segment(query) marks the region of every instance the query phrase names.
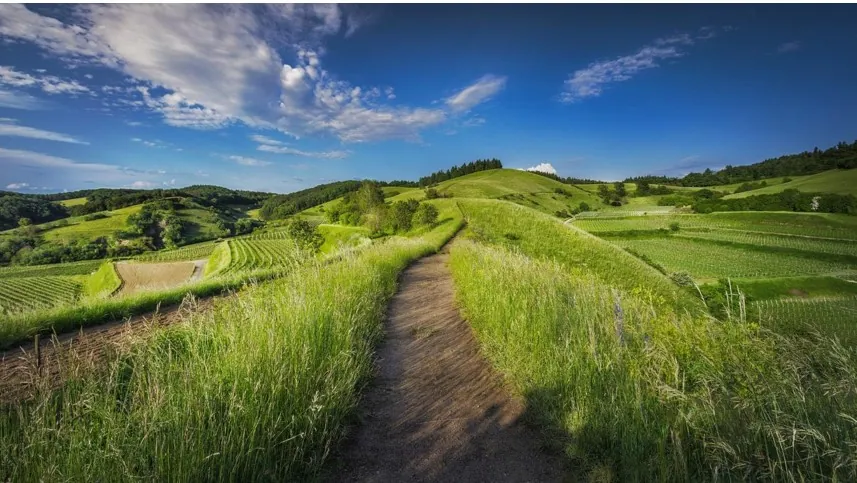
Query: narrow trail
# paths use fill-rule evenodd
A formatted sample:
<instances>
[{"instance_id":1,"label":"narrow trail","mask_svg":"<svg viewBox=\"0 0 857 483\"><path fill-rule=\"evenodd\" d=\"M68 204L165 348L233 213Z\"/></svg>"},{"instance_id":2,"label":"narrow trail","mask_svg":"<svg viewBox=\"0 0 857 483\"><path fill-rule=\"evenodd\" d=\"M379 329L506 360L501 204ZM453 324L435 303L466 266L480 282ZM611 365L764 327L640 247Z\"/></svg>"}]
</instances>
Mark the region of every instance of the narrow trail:
<instances>
[{"instance_id":1,"label":"narrow trail","mask_svg":"<svg viewBox=\"0 0 857 483\"><path fill-rule=\"evenodd\" d=\"M469 325L462 319L454 302L454 288L446 252L421 259L404 272L398 292L392 300L386 325L386 338L378 351L378 371L360 406L361 423L346 443L330 475L329 481L388 482L394 481L543 482L564 480L559 459L541 452L535 433L518 421L525 408L504 390L501 380L481 355Z\"/></svg>"}]
</instances>

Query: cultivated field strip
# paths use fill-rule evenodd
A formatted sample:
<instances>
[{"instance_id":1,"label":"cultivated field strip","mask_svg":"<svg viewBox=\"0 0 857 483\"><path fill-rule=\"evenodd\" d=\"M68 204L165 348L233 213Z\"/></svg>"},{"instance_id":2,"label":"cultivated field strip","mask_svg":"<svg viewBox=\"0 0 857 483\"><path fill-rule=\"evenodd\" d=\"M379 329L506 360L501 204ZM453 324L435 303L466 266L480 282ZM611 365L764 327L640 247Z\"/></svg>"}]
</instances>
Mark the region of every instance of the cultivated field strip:
<instances>
[{"instance_id":1,"label":"cultivated field strip","mask_svg":"<svg viewBox=\"0 0 857 483\"><path fill-rule=\"evenodd\" d=\"M87 275L92 273L98 269L103 260L89 260L85 261L58 264L25 266L13 266L0 268L0 279L9 278L29 277L58 276Z\"/></svg>"},{"instance_id":2,"label":"cultivated field strip","mask_svg":"<svg viewBox=\"0 0 857 483\"><path fill-rule=\"evenodd\" d=\"M718 231L683 233L676 234L679 237L684 238L720 241L755 245L760 246L794 249L811 252L839 255L846 255L857 256L857 241L817 239L799 236L788 236L747 232L731 231Z\"/></svg>"},{"instance_id":3,"label":"cultivated field strip","mask_svg":"<svg viewBox=\"0 0 857 483\"><path fill-rule=\"evenodd\" d=\"M748 213L717 213L708 215L692 214L684 214L637 216L624 218L612 217L578 218L572 223L577 227L595 234L614 231L669 229L671 224L678 223L680 230L739 230L744 232L788 235L849 240L857 240L857 225L850 225L854 222L846 214L839 217L790 213L772 213L768 212Z\"/></svg>"},{"instance_id":4,"label":"cultivated field strip","mask_svg":"<svg viewBox=\"0 0 857 483\"><path fill-rule=\"evenodd\" d=\"M25 277L0 279L0 313L5 314L19 313L24 311L54 307L73 303L79 297L82 285L76 277L62 276L45 276L43 277Z\"/></svg>"},{"instance_id":5,"label":"cultivated field strip","mask_svg":"<svg viewBox=\"0 0 857 483\"><path fill-rule=\"evenodd\" d=\"M800 328L805 327L814 327L825 334L834 335L847 345L857 344L857 296L849 297L826 297L802 299L798 298L767 300L752 302L751 308L763 324L770 325L775 328L782 327Z\"/></svg>"},{"instance_id":6,"label":"cultivated field strip","mask_svg":"<svg viewBox=\"0 0 857 483\"><path fill-rule=\"evenodd\" d=\"M675 237L661 237L657 238L613 240L615 244L648 257L665 267L670 272L686 271L698 279L769 277L779 277L830 274L857 271L857 266L844 262L817 260L785 254L745 250Z\"/></svg>"},{"instance_id":7,"label":"cultivated field strip","mask_svg":"<svg viewBox=\"0 0 857 483\"><path fill-rule=\"evenodd\" d=\"M300 256L294 243L287 239L270 238L266 239L255 239L250 238L246 239L229 240L228 244L230 251L230 263L221 273L231 273L281 267L287 267L296 263Z\"/></svg>"},{"instance_id":8,"label":"cultivated field strip","mask_svg":"<svg viewBox=\"0 0 857 483\"><path fill-rule=\"evenodd\" d=\"M205 243L188 246L172 250L161 251L149 254L140 255L135 259L141 262L167 262L186 261L206 259L213 251L216 245L214 242Z\"/></svg>"}]
</instances>

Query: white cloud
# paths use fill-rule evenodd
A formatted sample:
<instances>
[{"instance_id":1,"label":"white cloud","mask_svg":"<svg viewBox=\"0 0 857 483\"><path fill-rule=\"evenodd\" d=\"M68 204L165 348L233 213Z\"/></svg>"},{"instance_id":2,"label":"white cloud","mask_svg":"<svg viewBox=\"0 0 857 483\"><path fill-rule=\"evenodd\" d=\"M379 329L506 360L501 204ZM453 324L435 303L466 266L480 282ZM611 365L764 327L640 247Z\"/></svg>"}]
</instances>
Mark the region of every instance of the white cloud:
<instances>
[{"instance_id":1,"label":"white cloud","mask_svg":"<svg viewBox=\"0 0 857 483\"><path fill-rule=\"evenodd\" d=\"M347 157L350 153L347 151L336 150L320 152L310 152L301 150L286 146L278 146L266 144L263 144L257 147L257 150L271 153L292 155L306 157L329 159L341 159Z\"/></svg>"},{"instance_id":2,"label":"white cloud","mask_svg":"<svg viewBox=\"0 0 857 483\"><path fill-rule=\"evenodd\" d=\"M445 109L388 105L396 96L391 88L363 88L335 78L321 66L322 40L328 36L353 32L363 20L356 7L318 4L249 6L201 5L89 5L75 7L74 24L39 15L23 6L2 4L0 8L0 38L31 42L72 64L95 63L123 72L136 84L136 91L120 94L139 98L115 100L116 107L147 108L161 114L168 125L212 130L239 121L252 127L271 128L298 135L330 133L349 143L386 139L418 140L420 131L445 122L449 111L458 112L485 101L501 89L506 79L489 75L450 98ZM284 62L279 53L295 51L296 61Z\"/></svg>"},{"instance_id":3,"label":"white cloud","mask_svg":"<svg viewBox=\"0 0 857 483\"><path fill-rule=\"evenodd\" d=\"M15 124L13 124L14 120L5 118L0 120L0 136L8 136L21 137L70 143L77 144L89 144L88 142L82 141L68 135Z\"/></svg>"},{"instance_id":4,"label":"white cloud","mask_svg":"<svg viewBox=\"0 0 857 483\"><path fill-rule=\"evenodd\" d=\"M17 92L0 89L0 107L4 107L16 109L29 110L38 110L46 108L46 103L28 94L21 92Z\"/></svg>"},{"instance_id":5,"label":"white cloud","mask_svg":"<svg viewBox=\"0 0 857 483\"><path fill-rule=\"evenodd\" d=\"M143 123L138 121L125 121L125 124L132 127L138 127L143 125Z\"/></svg>"},{"instance_id":6,"label":"white cloud","mask_svg":"<svg viewBox=\"0 0 857 483\"><path fill-rule=\"evenodd\" d=\"M274 146L281 146L286 144L282 142L262 135L251 135L250 139L260 144Z\"/></svg>"},{"instance_id":7,"label":"white cloud","mask_svg":"<svg viewBox=\"0 0 857 483\"><path fill-rule=\"evenodd\" d=\"M504 88L506 81L506 77L500 77L492 75L486 75L473 84L463 89L456 94L446 99L445 102L449 108L456 112L466 111L479 104L488 100Z\"/></svg>"},{"instance_id":8,"label":"white cloud","mask_svg":"<svg viewBox=\"0 0 857 483\"><path fill-rule=\"evenodd\" d=\"M129 185L127 185L131 188L138 189L149 189L154 187L158 185L157 184L149 181L140 180L136 181L135 181Z\"/></svg>"},{"instance_id":9,"label":"white cloud","mask_svg":"<svg viewBox=\"0 0 857 483\"><path fill-rule=\"evenodd\" d=\"M80 84L74 80L65 80L55 76L34 76L18 71L11 67L0 65L0 84L3 84L14 87L37 87L46 93L51 94L69 94L92 93L90 89Z\"/></svg>"},{"instance_id":10,"label":"white cloud","mask_svg":"<svg viewBox=\"0 0 857 483\"><path fill-rule=\"evenodd\" d=\"M233 155L228 157L228 159L236 162L239 164L247 166L254 166L258 167L267 166L273 163L268 161L260 160L255 158Z\"/></svg>"},{"instance_id":11,"label":"white cloud","mask_svg":"<svg viewBox=\"0 0 857 483\"><path fill-rule=\"evenodd\" d=\"M472 117L462 122L462 126L467 127L474 127L479 126L485 124L486 120L484 118L478 117Z\"/></svg>"},{"instance_id":12,"label":"white cloud","mask_svg":"<svg viewBox=\"0 0 857 483\"><path fill-rule=\"evenodd\" d=\"M786 53L797 51L801 48L801 42L797 41L791 41L778 45L777 52L781 54Z\"/></svg>"},{"instance_id":13,"label":"white cloud","mask_svg":"<svg viewBox=\"0 0 857 483\"><path fill-rule=\"evenodd\" d=\"M541 163L534 166L525 169L525 171L534 171L552 174L557 174L556 169L549 163Z\"/></svg>"},{"instance_id":14,"label":"white cloud","mask_svg":"<svg viewBox=\"0 0 857 483\"><path fill-rule=\"evenodd\" d=\"M149 147L158 148L165 148L171 146L171 144L162 141L157 139L151 141L142 139L137 137L133 137L135 138L131 138L131 141L139 143Z\"/></svg>"},{"instance_id":15,"label":"white cloud","mask_svg":"<svg viewBox=\"0 0 857 483\"><path fill-rule=\"evenodd\" d=\"M642 48L634 54L620 57L613 60L595 62L583 69L575 71L565 82L565 91L559 96L562 102L573 103L589 97L596 97L602 94L605 85L629 80L641 71L658 67L660 61L680 57L684 55L681 47L693 44L695 40L689 34L678 34L670 37L658 39L651 45ZM700 33L697 39L711 38L709 30Z\"/></svg>"},{"instance_id":16,"label":"white cloud","mask_svg":"<svg viewBox=\"0 0 857 483\"><path fill-rule=\"evenodd\" d=\"M23 166L53 168L68 168L77 170L94 171L106 171L117 172L121 170L120 166L95 163L81 163L65 158L29 151L0 148L0 160L6 163Z\"/></svg>"},{"instance_id":17,"label":"white cloud","mask_svg":"<svg viewBox=\"0 0 857 483\"><path fill-rule=\"evenodd\" d=\"M19 182L21 183L11 183L6 186L6 189L17 190L25 189L29 187L29 183L23 182Z\"/></svg>"}]
</instances>

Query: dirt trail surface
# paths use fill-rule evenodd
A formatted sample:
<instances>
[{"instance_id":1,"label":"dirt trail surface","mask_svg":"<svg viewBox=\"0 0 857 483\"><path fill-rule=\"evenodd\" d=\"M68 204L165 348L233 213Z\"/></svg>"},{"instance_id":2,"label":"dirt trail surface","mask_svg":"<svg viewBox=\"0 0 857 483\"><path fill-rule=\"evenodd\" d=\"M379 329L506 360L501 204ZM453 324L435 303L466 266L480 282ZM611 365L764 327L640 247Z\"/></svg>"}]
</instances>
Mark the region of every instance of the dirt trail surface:
<instances>
[{"instance_id":1,"label":"dirt trail surface","mask_svg":"<svg viewBox=\"0 0 857 483\"><path fill-rule=\"evenodd\" d=\"M208 310L211 306L215 298L196 301L188 305L168 307L155 314L147 314L109 323L84 328L76 332L63 334L54 338L43 336L39 345L41 352L41 365L38 364L34 342L29 342L0 353L0 405L30 397L38 388L51 389L59 387L69 375L89 370L117 351L121 351L135 337L145 336L149 330L179 322L188 311Z\"/></svg>"},{"instance_id":2,"label":"dirt trail surface","mask_svg":"<svg viewBox=\"0 0 857 483\"><path fill-rule=\"evenodd\" d=\"M190 280L197 270L197 262L148 263L118 262L115 266L123 283L118 295L126 295L143 291L172 288Z\"/></svg>"},{"instance_id":3,"label":"dirt trail surface","mask_svg":"<svg viewBox=\"0 0 857 483\"><path fill-rule=\"evenodd\" d=\"M360 408L362 421L346 443L329 476L330 481L393 482L407 481L528 482L563 481L562 467L558 460L540 450L536 435L519 421L524 407L504 390L501 380L481 355L469 325L461 318L454 302L454 286L447 264L448 254L437 254L418 261L404 272L398 293L393 298L386 323L386 338L378 353L378 372L373 383L368 387Z\"/></svg>"}]
</instances>

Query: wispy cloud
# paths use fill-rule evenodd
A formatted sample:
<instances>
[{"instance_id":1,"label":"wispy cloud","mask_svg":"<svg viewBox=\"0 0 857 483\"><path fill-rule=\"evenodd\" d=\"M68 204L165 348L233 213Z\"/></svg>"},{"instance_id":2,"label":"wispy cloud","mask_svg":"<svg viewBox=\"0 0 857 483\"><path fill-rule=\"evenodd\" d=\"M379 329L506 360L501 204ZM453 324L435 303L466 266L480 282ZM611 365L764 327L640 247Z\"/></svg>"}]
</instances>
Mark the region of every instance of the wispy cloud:
<instances>
[{"instance_id":1,"label":"wispy cloud","mask_svg":"<svg viewBox=\"0 0 857 483\"><path fill-rule=\"evenodd\" d=\"M29 187L29 183L24 182L20 182L18 183L11 183L6 186L6 189L17 190L25 189Z\"/></svg>"},{"instance_id":2,"label":"wispy cloud","mask_svg":"<svg viewBox=\"0 0 857 483\"><path fill-rule=\"evenodd\" d=\"M677 34L655 40L651 45L644 46L634 54L619 57L614 59L595 62L583 69L575 71L565 82L564 90L559 97L561 101L567 103L575 103L587 98L600 96L608 84L626 81L631 79L642 71L659 67L662 61L682 57L685 53L684 49L698 41L714 37L716 31L707 27L700 30L698 34L694 36L686 33Z\"/></svg>"},{"instance_id":3,"label":"wispy cloud","mask_svg":"<svg viewBox=\"0 0 857 483\"><path fill-rule=\"evenodd\" d=\"M490 99L505 87L507 78L505 77L490 75L485 75L473 84L466 87L454 95L445 100L446 105L454 112L461 112L466 111Z\"/></svg>"},{"instance_id":4,"label":"wispy cloud","mask_svg":"<svg viewBox=\"0 0 857 483\"><path fill-rule=\"evenodd\" d=\"M92 93L90 89L73 80L63 79L55 76L47 75L38 75L36 76L18 71L9 66L4 66L0 65L0 84L21 88L22 87L37 87L46 93L51 94L69 94Z\"/></svg>"},{"instance_id":5,"label":"wispy cloud","mask_svg":"<svg viewBox=\"0 0 857 483\"><path fill-rule=\"evenodd\" d=\"M260 151L278 154L282 154L313 158L330 159L341 159L346 157L351 153L347 151L337 150L317 152L305 151L287 146L279 146L263 144L256 148Z\"/></svg>"},{"instance_id":6,"label":"wispy cloud","mask_svg":"<svg viewBox=\"0 0 857 483\"><path fill-rule=\"evenodd\" d=\"M247 166L261 167L271 165L272 163L268 161L261 160L254 158L235 155L231 155L226 158L230 160L242 165Z\"/></svg>"},{"instance_id":7,"label":"wispy cloud","mask_svg":"<svg viewBox=\"0 0 857 483\"><path fill-rule=\"evenodd\" d=\"M12 164L34 167L61 168L68 168L77 170L96 171L106 171L117 172L121 171L120 166L96 163L82 163L69 159L31 151L0 148L0 160Z\"/></svg>"},{"instance_id":8,"label":"wispy cloud","mask_svg":"<svg viewBox=\"0 0 857 483\"><path fill-rule=\"evenodd\" d=\"M75 138L69 135L53 132L16 124L14 120L6 118L0 119L0 136L9 136L45 140L78 144L90 144Z\"/></svg>"},{"instance_id":9,"label":"wispy cloud","mask_svg":"<svg viewBox=\"0 0 857 483\"><path fill-rule=\"evenodd\" d=\"M786 42L779 45L776 51L781 54L793 52L799 50L801 47L801 41L789 41L791 42Z\"/></svg>"},{"instance_id":10,"label":"wispy cloud","mask_svg":"<svg viewBox=\"0 0 857 483\"><path fill-rule=\"evenodd\" d=\"M157 139L153 140L146 140L138 137L134 137L130 139L133 143L134 142L142 144L148 147L157 148L164 148L172 146L171 144Z\"/></svg>"},{"instance_id":11,"label":"wispy cloud","mask_svg":"<svg viewBox=\"0 0 857 483\"><path fill-rule=\"evenodd\" d=\"M48 104L45 102L23 92L0 89L0 107L4 107L25 110L41 110L47 108Z\"/></svg>"}]
</instances>

